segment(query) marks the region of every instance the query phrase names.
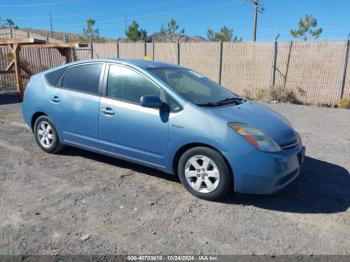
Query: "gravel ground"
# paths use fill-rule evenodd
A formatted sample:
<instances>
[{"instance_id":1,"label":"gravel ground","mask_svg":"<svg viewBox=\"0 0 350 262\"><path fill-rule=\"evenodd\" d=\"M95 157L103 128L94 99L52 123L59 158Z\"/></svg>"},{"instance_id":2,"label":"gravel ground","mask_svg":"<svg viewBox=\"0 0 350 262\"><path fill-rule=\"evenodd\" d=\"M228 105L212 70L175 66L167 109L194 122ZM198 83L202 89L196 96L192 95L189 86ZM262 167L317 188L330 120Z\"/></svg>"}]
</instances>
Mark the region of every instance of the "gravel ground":
<instances>
[{"instance_id":1,"label":"gravel ground","mask_svg":"<svg viewBox=\"0 0 350 262\"><path fill-rule=\"evenodd\" d=\"M261 196L232 194L220 202L207 202L191 196L174 177L130 163L68 147L58 155L49 155L38 148L31 133L24 128L19 104L10 96L0 95L0 254L191 254L350 254L350 110L345 110L280 104L268 106L287 117L301 134L307 149L307 157L300 177L286 189L272 196Z\"/></svg>"}]
</instances>

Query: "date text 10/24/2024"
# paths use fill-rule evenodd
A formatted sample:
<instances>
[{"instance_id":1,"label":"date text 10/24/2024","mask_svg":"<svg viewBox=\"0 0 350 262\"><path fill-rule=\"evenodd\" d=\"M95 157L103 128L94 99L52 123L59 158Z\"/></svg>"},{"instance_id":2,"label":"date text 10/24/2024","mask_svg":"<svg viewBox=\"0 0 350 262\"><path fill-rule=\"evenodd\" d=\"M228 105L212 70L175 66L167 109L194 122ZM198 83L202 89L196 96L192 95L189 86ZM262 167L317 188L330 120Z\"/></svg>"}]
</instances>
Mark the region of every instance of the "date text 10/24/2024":
<instances>
[{"instance_id":1,"label":"date text 10/24/2024","mask_svg":"<svg viewBox=\"0 0 350 262\"><path fill-rule=\"evenodd\" d=\"M149 255L141 255L139 256L127 256L127 260L132 261L218 261L220 257L216 256L202 255L195 256L189 255L191 256L171 255L164 256L160 255L153 255L155 256Z\"/></svg>"}]
</instances>

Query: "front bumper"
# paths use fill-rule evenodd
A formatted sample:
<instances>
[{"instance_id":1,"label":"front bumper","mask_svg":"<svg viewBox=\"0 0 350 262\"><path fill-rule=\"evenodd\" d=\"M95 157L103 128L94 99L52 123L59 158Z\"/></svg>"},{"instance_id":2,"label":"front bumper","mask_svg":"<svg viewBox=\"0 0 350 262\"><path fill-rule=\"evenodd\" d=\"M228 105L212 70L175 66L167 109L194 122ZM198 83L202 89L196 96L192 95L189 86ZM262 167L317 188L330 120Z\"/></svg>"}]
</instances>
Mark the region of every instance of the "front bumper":
<instances>
[{"instance_id":1,"label":"front bumper","mask_svg":"<svg viewBox=\"0 0 350 262\"><path fill-rule=\"evenodd\" d=\"M233 171L234 181L234 192L254 194L272 194L284 188L299 176L300 170L300 166L304 160L305 156L305 147L297 146L297 147L275 153L269 153L256 150L246 155L225 154L225 155L229 162Z\"/></svg>"}]
</instances>

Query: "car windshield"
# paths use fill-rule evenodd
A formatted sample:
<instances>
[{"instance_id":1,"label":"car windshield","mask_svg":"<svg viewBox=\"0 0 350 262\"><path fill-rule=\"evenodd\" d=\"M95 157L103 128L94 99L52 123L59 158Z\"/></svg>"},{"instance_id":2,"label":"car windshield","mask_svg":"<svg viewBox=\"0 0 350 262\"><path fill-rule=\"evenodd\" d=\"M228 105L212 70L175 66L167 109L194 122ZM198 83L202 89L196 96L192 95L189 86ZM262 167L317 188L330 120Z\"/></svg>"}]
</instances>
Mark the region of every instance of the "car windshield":
<instances>
[{"instance_id":1,"label":"car windshield","mask_svg":"<svg viewBox=\"0 0 350 262\"><path fill-rule=\"evenodd\" d=\"M213 81L205 77L194 71L182 68L150 68L148 70L159 78L188 100L200 106L218 106L230 104L239 104L244 100L223 87L219 85Z\"/></svg>"}]
</instances>

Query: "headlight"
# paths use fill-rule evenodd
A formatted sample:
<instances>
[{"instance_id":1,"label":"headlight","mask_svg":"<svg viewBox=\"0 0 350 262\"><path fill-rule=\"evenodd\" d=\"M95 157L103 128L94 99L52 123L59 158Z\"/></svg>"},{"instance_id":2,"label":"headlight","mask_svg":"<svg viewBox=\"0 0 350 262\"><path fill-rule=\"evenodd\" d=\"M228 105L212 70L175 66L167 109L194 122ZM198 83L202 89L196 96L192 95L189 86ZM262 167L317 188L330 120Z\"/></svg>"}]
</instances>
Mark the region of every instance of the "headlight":
<instances>
[{"instance_id":1,"label":"headlight","mask_svg":"<svg viewBox=\"0 0 350 262\"><path fill-rule=\"evenodd\" d=\"M267 135L263 132L246 124L242 123L229 123L229 126L235 131L241 135L249 142L258 149L262 151L271 152L276 152L281 150L280 146L269 136Z\"/></svg>"}]
</instances>

